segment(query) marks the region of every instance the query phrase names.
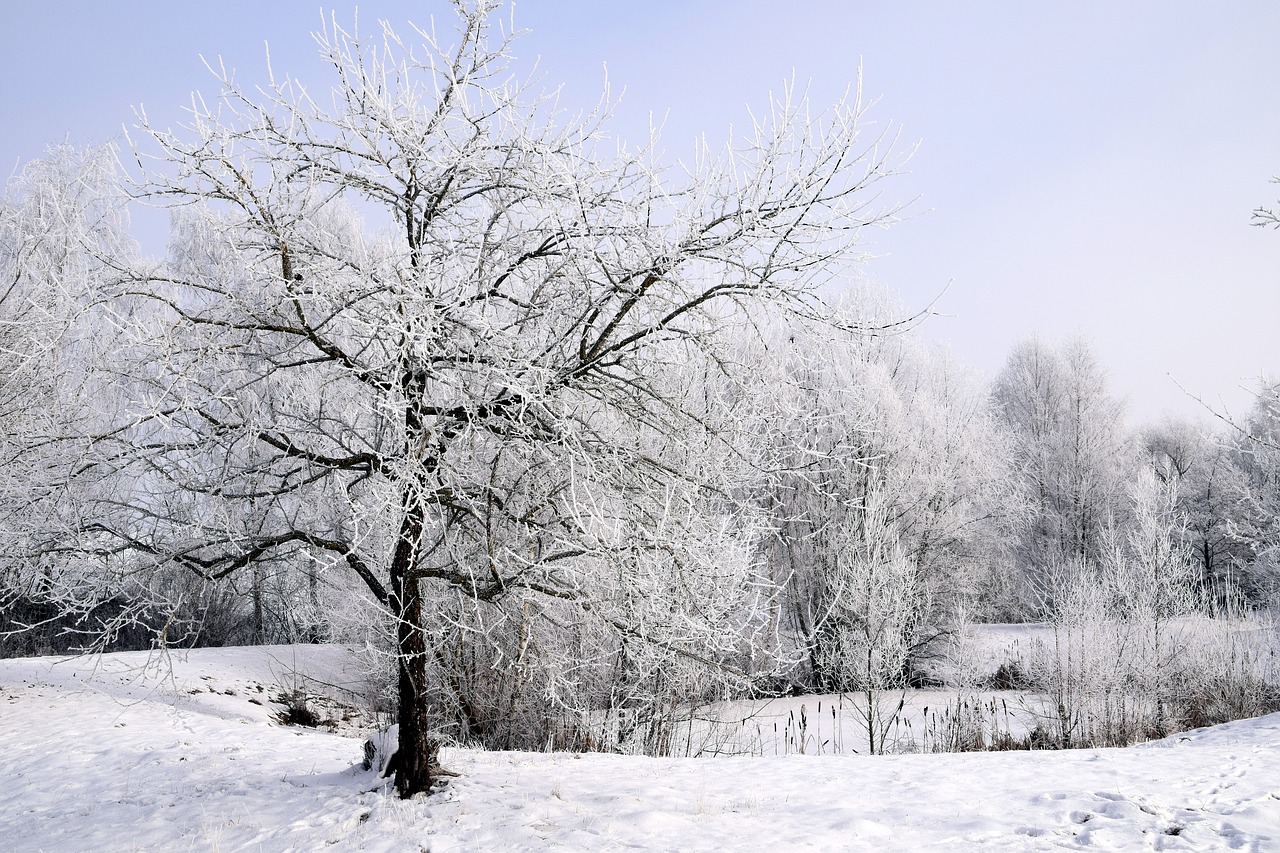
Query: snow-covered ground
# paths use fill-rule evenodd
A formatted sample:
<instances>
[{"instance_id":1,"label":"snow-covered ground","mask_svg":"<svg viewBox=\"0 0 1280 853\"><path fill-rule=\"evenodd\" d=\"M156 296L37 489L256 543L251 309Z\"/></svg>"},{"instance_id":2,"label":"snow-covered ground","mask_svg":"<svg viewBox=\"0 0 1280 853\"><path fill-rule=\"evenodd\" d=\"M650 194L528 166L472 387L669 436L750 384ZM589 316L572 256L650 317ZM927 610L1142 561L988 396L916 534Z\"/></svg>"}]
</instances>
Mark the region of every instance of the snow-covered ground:
<instances>
[{"instance_id":1,"label":"snow-covered ground","mask_svg":"<svg viewBox=\"0 0 1280 853\"><path fill-rule=\"evenodd\" d=\"M159 661L134 652L95 659L21 659L0 661L0 849L17 851L212 850L784 850L1280 850L1280 715L1190 732L1132 749L1059 752L876 756L846 755L656 759L608 755L539 754L446 750L445 763L461 774L443 793L407 803L381 793L382 779L359 769L362 736L280 725L272 700L293 689L339 697L365 690L357 661L342 648L309 646L198 650Z\"/></svg>"}]
</instances>

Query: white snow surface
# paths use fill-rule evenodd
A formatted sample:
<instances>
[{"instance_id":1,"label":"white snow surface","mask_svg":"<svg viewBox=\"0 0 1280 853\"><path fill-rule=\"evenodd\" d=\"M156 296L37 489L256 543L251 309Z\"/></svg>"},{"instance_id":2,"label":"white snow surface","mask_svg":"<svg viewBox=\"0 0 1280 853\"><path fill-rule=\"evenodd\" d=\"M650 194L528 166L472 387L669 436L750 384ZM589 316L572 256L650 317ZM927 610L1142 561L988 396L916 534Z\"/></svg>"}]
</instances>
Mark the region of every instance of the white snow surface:
<instances>
[{"instance_id":1,"label":"white snow surface","mask_svg":"<svg viewBox=\"0 0 1280 853\"><path fill-rule=\"evenodd\" d=\"M197 650L157 659L138 652L90 658L31 658L0 661L0 849L13 851L616 850L1280 850L1280 715L1202 729L1130 749L883 756L806 756L655 759L615 755L444 750L444 764L461 774L438 794L405 802L385 792L385 781L359 768L363 737L280 725L270 700L289 689L361 692L360 669L352 653L340 647L297 646Z\"/></svg>"}]
</instances>

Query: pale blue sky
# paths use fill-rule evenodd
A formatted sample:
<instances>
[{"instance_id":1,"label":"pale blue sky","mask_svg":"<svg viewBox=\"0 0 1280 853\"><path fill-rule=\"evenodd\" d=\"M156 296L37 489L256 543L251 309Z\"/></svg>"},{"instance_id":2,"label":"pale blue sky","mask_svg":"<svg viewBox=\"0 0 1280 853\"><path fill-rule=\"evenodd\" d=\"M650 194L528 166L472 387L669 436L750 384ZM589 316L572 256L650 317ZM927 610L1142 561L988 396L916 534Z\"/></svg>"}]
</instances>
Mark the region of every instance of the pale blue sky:
<instances>
[{"instance_id":1,"label":"pale blue sky","mask_svg":"<svg viewBox=\"0 0 1280 853\"><path fill-rule=\"evenodd\" d=\"M597 98L606 62L615 91L626 89L613 130L622 137L641 138L652 112L665 119L665 148L679 157L699 132L715 141L794 71L820 102L832 101L863 69L865 94L881 98L872 116L902 126L904 143L921 142L907 175L884 189L890 199L919 198L913 219L874 237L878 258L867 270L916 308L953 282L923 334L951 346L960 359L991 375L1016 341L1035 332L1050 339L1078 333L1090 338L1137 421L1198 410L1169 378L1237 412L1249 403L1244 387L1263 370L1280 372L1280 233L1249 227L1250 211L1280 198L1280 117L1280 2L1217 2L900 2L590 2L586 0L526 0L516 6L517 24L533 31L517 45L522 60L539 59L549 85L563 83L565 104L585 107ZM264 40L270 42L274 66L321 85L309 32L319 23L319 4L285 0L191 4L151 2L0 2L0 163L5 174L51 141L93 142L117 137L139 102L159 125L175 122L190 90L211 87L196 55L223 55L245 81L262 79ZM421 22L448 14L441 2L361 2L361 19Z\"/></svg>"}]
</instances>

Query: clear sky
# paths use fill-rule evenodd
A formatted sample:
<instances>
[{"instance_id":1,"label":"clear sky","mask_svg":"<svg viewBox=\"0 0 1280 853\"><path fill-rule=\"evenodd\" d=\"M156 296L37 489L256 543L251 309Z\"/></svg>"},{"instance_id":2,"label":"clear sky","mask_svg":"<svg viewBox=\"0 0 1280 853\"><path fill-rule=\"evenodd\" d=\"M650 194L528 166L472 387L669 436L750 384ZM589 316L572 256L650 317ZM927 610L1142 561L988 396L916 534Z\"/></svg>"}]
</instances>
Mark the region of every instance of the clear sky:
<instances>
[{"instance_id":1,"label":"clear sky","mask_svg":"<svg viewBox=\"0 0 1280 853\"><path fill-rule=\"evenodd\" d=\"M998 370L1013 343L1034 333L1051 340L1078 333L1090 339L1137 422L1202 411L1174 383L1238 413L1248 406L1247 388L1262 371L1280 372L1280 232L1250 227L1251 210L1280 201L1280 118L1280 2L1257 0L894 1L651 0L645 4L593 0L525 0L516 4L516 25L532 30L516 47L522 61L538 60L548 85L563 85L563 104L586 107L598 98L606 64L615 93L624 90L613 131L623 138L643 138L651 114L665 123L664 148L679 158L701 132L714 142L794 73L819 103L833 101L863 71L864 94L880 99L871 116L901 128L905 144L921 143L907 174L884 188L888 200L916 199L909 221L876 236L868 272L918 309L951 284L922 333L988 375ZM117 140L139 103L159 126L175 123L192 89L214 89L197 56L224 57L246 83L264 78L264 40L270 43L273 66L317 86L327 84L308 34L319 24L319 4L292 0L223 0L213 3L0 1L0 167L6 175L49 142ZM450 15L442 1L367 0L359 4L361 21L425 22ZM341 20L350 21L352 6L335 6Z\"/></svg>"}]
</instances>

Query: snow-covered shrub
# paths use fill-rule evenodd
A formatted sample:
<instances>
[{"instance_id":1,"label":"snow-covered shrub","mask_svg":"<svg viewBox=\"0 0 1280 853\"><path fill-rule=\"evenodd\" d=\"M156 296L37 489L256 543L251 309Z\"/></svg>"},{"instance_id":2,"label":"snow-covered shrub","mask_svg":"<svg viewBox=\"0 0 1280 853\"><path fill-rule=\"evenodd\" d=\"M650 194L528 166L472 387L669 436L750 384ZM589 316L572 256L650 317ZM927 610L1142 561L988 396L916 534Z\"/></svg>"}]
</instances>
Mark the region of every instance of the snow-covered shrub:
<instances>
[{"instance_id":1,"label":"snow-covered shrub","mask_svg":"<svg viewBox=\"0 0 1280 853\"><path fill-rule=\"evenodd\" d=\"M1280 634L1271 614L1241 610L1211 619L1203 616L1187 621L1184 634L1189 638L1175 674L1174 707L1179 728L1196 728L1280 711Z\"/></svg>"}]
</instances>

